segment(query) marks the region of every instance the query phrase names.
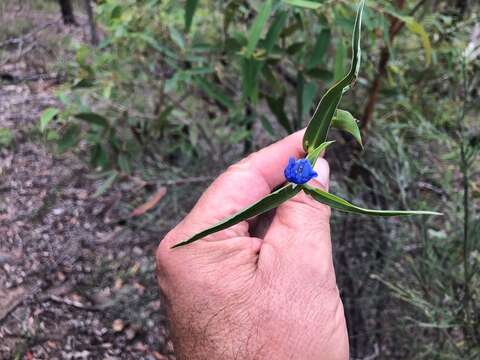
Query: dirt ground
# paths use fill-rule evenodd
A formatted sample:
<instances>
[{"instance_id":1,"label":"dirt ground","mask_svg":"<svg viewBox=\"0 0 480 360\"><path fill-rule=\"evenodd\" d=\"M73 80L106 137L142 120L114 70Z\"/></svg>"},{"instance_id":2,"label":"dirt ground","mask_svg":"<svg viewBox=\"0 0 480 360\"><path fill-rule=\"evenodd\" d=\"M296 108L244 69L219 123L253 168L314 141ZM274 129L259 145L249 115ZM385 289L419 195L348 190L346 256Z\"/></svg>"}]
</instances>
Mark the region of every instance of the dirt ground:
<instances>
[{"instance_id":1,"label":"dirt ground","mask_svg":"<svg viewBox=\"0 0 480 360\"><path fill-rule=\"evenodd\" d=\"M186 212L178 207L177 192L170 187L175 181L147 183L132 177L123 178L101 197L93 197L101 181L73 154L56 154L38 131L38 121L41 110L56 104L55 90L57 83L51 80L49 74L34 77L39 71L21 56L0 59L0 74L9 74L0 80L0 129L9 129L14 137L9 146L0 146L0 359L173 359L173 348L169 339L163 305L155 281L154 252L160 237ZM150 212L132 218L132 210L148 200L154 194L164 190L168 193ZM58 33L65 31L83 31L65 29L56 18L47 31ZM191 182L202 184L206 181L201 178ZM184 205L190 206L192 199Z\"/></svg>"}]
</instances>

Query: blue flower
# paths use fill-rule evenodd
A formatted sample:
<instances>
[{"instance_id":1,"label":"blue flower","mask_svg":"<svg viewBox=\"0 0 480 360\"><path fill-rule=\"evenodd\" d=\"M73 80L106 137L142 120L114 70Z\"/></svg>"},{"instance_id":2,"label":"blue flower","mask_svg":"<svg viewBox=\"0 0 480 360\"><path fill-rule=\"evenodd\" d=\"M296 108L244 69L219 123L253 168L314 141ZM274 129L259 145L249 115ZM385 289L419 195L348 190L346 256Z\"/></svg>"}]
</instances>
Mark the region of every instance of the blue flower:
<instances>
[{"instance_id":1,"label":"blue flower","mask_svg":"<svg viewBox=\"0 0 480 360\"><path fill-rule=\"evenodd\" d=\"M312 168L311 163L305 158L297 160L290 158L288 164L285 169L284 172L285 177L289 182L301 185L306 183L313 178L317 177L319 175Z\"/></svg>"}]
</instances>

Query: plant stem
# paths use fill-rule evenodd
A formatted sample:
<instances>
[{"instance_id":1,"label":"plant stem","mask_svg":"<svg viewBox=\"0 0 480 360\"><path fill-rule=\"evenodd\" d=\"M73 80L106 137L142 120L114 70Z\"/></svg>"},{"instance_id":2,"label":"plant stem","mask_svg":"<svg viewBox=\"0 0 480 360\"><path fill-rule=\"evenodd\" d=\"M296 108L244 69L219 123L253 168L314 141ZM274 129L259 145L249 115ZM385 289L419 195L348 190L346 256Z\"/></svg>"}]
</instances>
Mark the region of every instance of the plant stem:
<instances>
[{"instance_id":1,"label":"plant stem","mask_svg":"<svg viewBox=\"0 0 480 360\"><path fill-rule=\"evenodd\" d=\"M463 304L466 324L464 324L464 330L467 342L467 344L470 337L470 326L471 322L470 315L470 293L469 260L469 238L470 216L469 191L469 163L466 151L465 137L463 123L466 114L468 90L465 59L462 59L462 73L463 97L464 97L462 110L458 120L458 127L460 134L460 144L461 170L463 177L463 212L464 216L463 223L463 254L464 288L464 293ZM469 353L469 348L467 345L467 354Z\"/></svg>"}]
</instances>

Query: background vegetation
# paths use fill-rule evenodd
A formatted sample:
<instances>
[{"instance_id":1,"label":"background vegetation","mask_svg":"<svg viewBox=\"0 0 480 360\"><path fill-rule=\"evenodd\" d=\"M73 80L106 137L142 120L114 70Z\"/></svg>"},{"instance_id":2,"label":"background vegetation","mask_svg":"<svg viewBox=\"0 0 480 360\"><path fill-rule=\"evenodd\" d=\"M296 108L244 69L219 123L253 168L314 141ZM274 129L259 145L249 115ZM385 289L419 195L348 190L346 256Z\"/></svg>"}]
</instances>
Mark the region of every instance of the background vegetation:
<instances>
[{"instance_id":1,"label":"background vegetation","mask_svg":"<svg viewBox=\"0 0 480 360\"><path fill-rule=\"evenodd\" d=\"M342 105L359 119L365 144L362 151L348 135L334 134L337 142L326 154L332 168L333 190L367 207L436 209L446 214L443 218L375 219L334 213L333 228L336 268L350 332L352 358L362 359L472 359L480 357L480 168L477 156L480 148L480 71L480 3L463 0L384 0L367 2L362 41L363 61L356 87L346 95ZM355 7L353 1L247 0L212 1L104 0L94 4L95 27L89 27L90 43L65 35L60 51L66 56L49 61L48 67L61 81L56 94L61 104L46 108L38 122L37 133L56 152L75 151L91 168L102 180L95 197L114 190L117 183L134 178L150 183L172 185L161 202L175 206L177 218L187 211L203 186L188 188L188 184L213 176L228 164L250 152L305 126L324 90L341 77L349 66L350 43ZM129 222L125 226L150 227L166 215L154 210L145 218ZM58 11L54 2L46 2L48 11ZM184 191L192 192L188 201L182 197ZM6 42L15 34L3 35Z\"/></svg>"}]
</instances>

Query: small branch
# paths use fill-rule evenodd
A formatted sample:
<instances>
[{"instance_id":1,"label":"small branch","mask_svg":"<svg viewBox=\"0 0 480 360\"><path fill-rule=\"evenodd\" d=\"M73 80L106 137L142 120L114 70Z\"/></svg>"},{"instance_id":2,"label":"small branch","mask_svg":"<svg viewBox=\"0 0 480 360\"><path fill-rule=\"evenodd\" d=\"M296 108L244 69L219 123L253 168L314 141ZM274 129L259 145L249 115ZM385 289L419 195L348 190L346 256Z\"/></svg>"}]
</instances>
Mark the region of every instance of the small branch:
<instances>
[{"instance_id":1,"label":"small branch","mask_svg":"<svg viewBox=\"0 0 480 360\"><path fill-rule=\"evenodd\" d=\"M362 129L367 129L371 120L377 101L381 86L382 81L387 72L387 68L391 53L390 54L389 44L385 44L382 48L376 74L369 92L369 97L362 116L360 125ZM392 16L390 16L389 39L389 43L392 44L395 38L404 27L405 23L399 19ZM426 0L420 0L409 13L411 17L419 10ZM404 7L405 0L398 0L397 5L400 10Z\"/></svg>"}]
</instances>

